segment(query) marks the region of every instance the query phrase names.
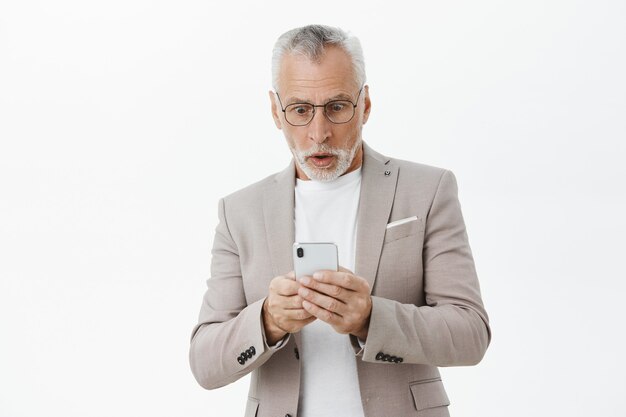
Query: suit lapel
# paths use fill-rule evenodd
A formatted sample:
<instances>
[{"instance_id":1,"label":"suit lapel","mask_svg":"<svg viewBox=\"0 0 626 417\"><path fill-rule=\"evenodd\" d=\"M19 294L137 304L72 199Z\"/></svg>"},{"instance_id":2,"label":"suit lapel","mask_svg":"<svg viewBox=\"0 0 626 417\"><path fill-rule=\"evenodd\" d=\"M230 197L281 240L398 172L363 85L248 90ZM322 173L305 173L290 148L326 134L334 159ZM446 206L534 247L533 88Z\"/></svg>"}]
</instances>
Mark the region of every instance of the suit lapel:
<instances>
[{"instance_id":1,"label":"suit lapel","mask_svg":"<svg viewBox=\"0 0 626 417\"><path fill-rule=\"evenodd\" d=\"M373 288L383 244L386 229L394 199L398 174L398 168L387 158L374 151L363 142L364 152L364 157L362 169L362 181L357 222L356 266L355 273L368 281L371 292Z\"/></svg>"},{"instance_id":2,"label":"suit lapel","mask_svg":"<svg viewBox=\"0 0 626 417\"><path fill-rule=\"evenodd\" d=\"M274 180L267 185L264 194L264 216L266 231L266 235L274 276L283 275L293 270L292 247L295 238L294 211L295 166L293 159L289 166L275 176Z\"/></svg>"}]
</instances>

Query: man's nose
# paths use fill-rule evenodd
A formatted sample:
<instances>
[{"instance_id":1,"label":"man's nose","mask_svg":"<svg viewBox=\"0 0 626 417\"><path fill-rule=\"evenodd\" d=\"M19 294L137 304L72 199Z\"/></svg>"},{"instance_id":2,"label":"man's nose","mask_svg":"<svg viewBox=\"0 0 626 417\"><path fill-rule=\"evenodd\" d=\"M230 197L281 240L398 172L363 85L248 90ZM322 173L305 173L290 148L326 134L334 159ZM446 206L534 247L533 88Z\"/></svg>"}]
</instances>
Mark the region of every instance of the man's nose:
<instances>
[{"instance_id":1,"label":"man's nose","mask_svg":"<svg viewBox=\"0 0 626 417\"><path fill-rule=\"evenodd\" d=\"M316 111L308 127L309 139L314 141L316 143L320 144L324 142L330 138L331 134L331 123L326 117L323 113L322 109Z\"/></svg>"}]
</instances>

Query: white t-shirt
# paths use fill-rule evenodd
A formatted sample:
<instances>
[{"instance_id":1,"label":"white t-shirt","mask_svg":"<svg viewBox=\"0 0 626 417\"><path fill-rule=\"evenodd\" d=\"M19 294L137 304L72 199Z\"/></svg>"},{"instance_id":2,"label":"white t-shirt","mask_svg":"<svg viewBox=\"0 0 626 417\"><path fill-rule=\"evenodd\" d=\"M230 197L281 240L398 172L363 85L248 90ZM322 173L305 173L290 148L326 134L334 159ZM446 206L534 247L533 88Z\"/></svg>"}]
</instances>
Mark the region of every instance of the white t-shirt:
<instances>
[{"instance_id":1,"label":"white t-shirt","mask_svg":"<svg viewBox=\"0 0 626 417\"><path fill-rule=\"evenodd\" d=\"M298 413L299 417L326 417L335 415L345 417L364 417L356 365L356 357L347 334L339 334L328 324L318 319L304 327L301 331L302 343L299 352L301 364L301 380ZM297 179L295 190L295 232L296 242L333 242L337 244L339 265L354 271L356 247L357 218L361 181L361 168L330 182L306 181Z\"/></svg>"}]
</instances>

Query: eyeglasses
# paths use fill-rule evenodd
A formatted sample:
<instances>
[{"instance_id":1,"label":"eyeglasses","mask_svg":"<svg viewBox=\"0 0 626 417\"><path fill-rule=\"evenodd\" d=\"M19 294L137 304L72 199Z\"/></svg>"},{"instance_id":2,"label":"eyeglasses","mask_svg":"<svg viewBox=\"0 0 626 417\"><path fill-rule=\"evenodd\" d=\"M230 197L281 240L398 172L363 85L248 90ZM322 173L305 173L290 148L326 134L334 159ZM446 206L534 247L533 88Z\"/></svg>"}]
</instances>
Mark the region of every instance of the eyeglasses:
<instances>
[{"instance_id":1,"label":"eyeglasses","mask_svg":"<svg viewBox=\"0 0 626 417\"><path fill-rule=\"evenodd\" d=\"M349 100L333 100L321 105L316 105L306 102L290 104L283 108L280 98L277 92L275 93L278 98L281 108L285 116L285 120L292 126L304 126L309 124L313 119L315 115L317 106L323 108L323 115L331 122L337 124L342 124L347 123L354 117L359 98L363 88L361 86L355 104Z\"/></svg>"}]
</instances>

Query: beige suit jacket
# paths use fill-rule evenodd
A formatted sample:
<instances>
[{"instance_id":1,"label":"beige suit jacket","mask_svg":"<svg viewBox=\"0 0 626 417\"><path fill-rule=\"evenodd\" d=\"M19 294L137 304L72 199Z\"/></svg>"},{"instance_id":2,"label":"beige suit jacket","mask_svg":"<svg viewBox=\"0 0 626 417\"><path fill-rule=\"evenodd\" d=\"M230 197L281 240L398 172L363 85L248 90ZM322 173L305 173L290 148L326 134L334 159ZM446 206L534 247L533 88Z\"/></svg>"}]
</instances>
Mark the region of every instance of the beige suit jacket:
<instances>
[{"instance_id":1,"label":"beige suit jacket","mask_svg":"<svg viewBox=\"0 0 626 417\"><path fill-rule=\"evenodd\" d=\"M447 417L449 402L437 366L475 365L482 359L491 337L487 314L482 303L478 281L459 201L455 176L450 170L385 157L364 144L361 193L358 212L355 273L370 282L372 307L368 337L363 348L350 336L355 355L362 403L366 417ZM271 279L293 270L295 167L293 161L287 169L224 198L219 203L219 220L213 244L211 270L198 321L191 334L190 363L193 374L201 386L207 389L220 388L252 372L245 417L296 417L300 384L299 333L291 334L278 349L270 349L265 340L261 312ZM392 222L413 217L417 219L388 227Z\"/></svg>"}]
</instances>

